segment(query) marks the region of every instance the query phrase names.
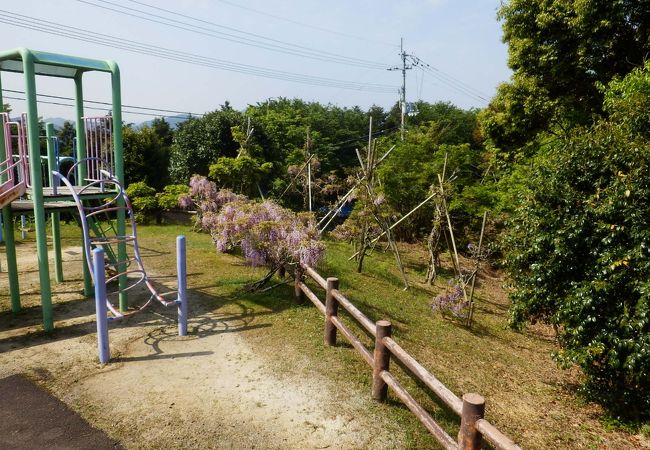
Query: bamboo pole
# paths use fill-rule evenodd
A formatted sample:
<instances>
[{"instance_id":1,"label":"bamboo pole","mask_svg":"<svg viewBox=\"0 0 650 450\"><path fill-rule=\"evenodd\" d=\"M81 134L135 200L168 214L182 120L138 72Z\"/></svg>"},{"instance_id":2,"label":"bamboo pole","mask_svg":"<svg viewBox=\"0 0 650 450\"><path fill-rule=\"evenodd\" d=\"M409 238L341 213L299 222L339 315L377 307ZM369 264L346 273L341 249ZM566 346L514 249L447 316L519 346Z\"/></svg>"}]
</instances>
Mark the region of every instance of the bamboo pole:
<instances>
[{"instance_id":1,"label":"bamboo pole","mask_svg":"<svg viewBox=\"0 0 650 450\"><path fill-rule=\"evenodd\" d=\"M435 196L437 195L437 193L431 194L431 195L412 210L392 225L388 228L388 232L394 228L425 204ZM376 242L387 233L383 232L369 243L371 244ZM356 253L347 259L350 260L357 256L359 252Z\"/></svg>"},{"instance_id":2,"label":"bamboo pole","mask_svg":"<svg viewBox=\"0 0 650 450\"><path fill-rule=\"evenodd\" d=\"M467 326L471 327L472 322L473 318L474 306L473 298L475 289L475 283L477 274L480 267L480 262L482 246L487 216L487 209L484 213L477 251L474 273L473 273L470 292L469 299L469 310L467 322Z\"/></svg>"}]
</instances>

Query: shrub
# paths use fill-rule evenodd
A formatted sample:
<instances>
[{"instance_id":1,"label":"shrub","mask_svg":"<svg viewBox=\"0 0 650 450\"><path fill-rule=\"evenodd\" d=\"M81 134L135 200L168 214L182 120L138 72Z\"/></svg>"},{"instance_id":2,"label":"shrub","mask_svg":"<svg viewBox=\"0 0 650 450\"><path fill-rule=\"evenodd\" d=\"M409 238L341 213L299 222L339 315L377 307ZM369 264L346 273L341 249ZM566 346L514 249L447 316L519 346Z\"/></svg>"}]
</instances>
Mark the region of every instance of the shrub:
<instances>
[{"instance_id":1,"label":"shrub","mask_svg":"<svg viewBox=\"0 0 650 450\"><path fill-rule=\"evenodd\" d=\"M650 96L650 66L631 75L638 95L620 95L613 101L611 93L606 96L612 109L610 120L602 120L590 128L576 130L570 136L556 140L544 155L538 157L525 191L520 197L521 204L513 216L507 241L508 252L507 266L517 289L512 297L512 322L519 327L526 321L541 320L556 326L561 349L554 355L560 364L581 366L587 378L586 390L610 406L618 414L639 418L650 414L650 227L650 144L635 115L647 113L626 108L626 98L639 102L639 95ZM626 92L617 80L614 92ZM617 114L623 108L628 114Z\"/></svg>"},{"instance_id":2,"label":"shrub","mask_svg":"<svg viewBox=\"0 0 650 450\"><path fill-rule=\"evenodd\" d=\"M158 202L156 198L156 191L145 183L143 182L137 182L129 185L125 192L131 201L133 207L135 219L137 223L147 224L153 216L158 210Z\"/></svg>"},{"instance_id":3,"label":"shrub","mask_svg":"<svg viewBox=\"0 0 650 450\"><path fill-rule=\"evenodd\" d=\"M171 210L179 208L179 201L181 196L189 193L189 188L185 185L174 184L165 186L162 192L156 194L156 198L158 207L163 210Z\"/></svg>"}]
</instances>

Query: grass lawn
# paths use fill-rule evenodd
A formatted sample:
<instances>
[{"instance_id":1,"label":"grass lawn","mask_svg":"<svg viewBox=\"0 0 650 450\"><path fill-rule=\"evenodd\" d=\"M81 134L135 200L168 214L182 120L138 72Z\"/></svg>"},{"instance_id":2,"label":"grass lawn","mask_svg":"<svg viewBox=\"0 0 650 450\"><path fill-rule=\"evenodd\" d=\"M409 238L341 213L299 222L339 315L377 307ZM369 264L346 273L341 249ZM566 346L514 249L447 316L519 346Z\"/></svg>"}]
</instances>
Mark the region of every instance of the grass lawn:
<instances>
[{"instance_id":1,"label":"grass lawn","mask_svg":"<svg viewBox=\"0 0 650 450\"><path fill-rule=\"evenodd\" d=\"M323 277L334 276L340 278L340 290L362 311L373 320L386 319L392 321L395 340L459 396L468 392L476 392L486 397L486 417L524 448L648 448L648 426L639 434L609 427L599 406L583 402L576 392L581 377L577 370L559 370L549 356L555 346L551 331L543 327L535 327L521 333L507 328L507 298L501 286L504 280L492 270L482 270L478 284L475 322L471 330L430 310L431 299L448 285L443 273L434 286L423 285L426 256L423 249L409 244L401 247L412 287L404 292L391 253L374 252L364 263L364 273L358 274L354 263L347 260L353 251L348 245L328 241L326 258L317 269ZM294 304L292 282L266 292L252 294L245 291L245 284L260 278L266 270L250 268L237 255L217 254L208 235L193 232L188 226L150 226L139 226L139 234L145 265L152 273L169 275L175 273L175 235L187 235L188 281L192 310L213 310L239 317L246 330L242 335L255 350L265 355L271 369L280 374L309 376L310 372L324 374L345 392L352 390L371 394L371 370L356 352L341 338L334 349L323 346L323 317L309 302L300 306ZM370 417L389 417L406 448L436 448L434 441L415 417L390 392L387 404L374 404L367 412ZM453 437L458 432L458 419L429 397L394 362L390 369ZM79 245L79 231L72 225L64 227L64 245ZM344 319L372 349L372 341L341 312ZM260 317L274 326L254 327ZM321 299L325 294L313 283L308 283ZM161 282L174 286L174 279L162 277Z\"/></svg>"}]
</instances>

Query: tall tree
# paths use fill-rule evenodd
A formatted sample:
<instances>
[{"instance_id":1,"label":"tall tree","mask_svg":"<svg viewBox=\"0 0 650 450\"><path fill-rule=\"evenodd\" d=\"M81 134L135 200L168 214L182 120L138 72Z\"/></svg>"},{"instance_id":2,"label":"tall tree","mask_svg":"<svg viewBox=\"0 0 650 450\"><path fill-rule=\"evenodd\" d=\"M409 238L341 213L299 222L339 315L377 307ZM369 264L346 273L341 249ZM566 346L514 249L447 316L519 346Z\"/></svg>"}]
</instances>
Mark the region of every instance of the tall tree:
<instances>
[{"instance_id":1,"label":"tall tree","mask_svg":"<svg viewBox=\"0 0 650 450\"><path fill-rule=\"evenodd\" d=\"M129 184L142 181L160 192L169 181L169 175L168 171L169 161L169 149L164 144L154 129L149 127L144 127L139 130L127 126L123 130L124 162L126 183Z\"/></svg>"},{"instance_id":2,"label":"tall tree","mask_svg":"<svg viewBox=\"0 0 650 450\"><path fill-rule=\"evenodd\" d=\"M71 122L66 120L63 125L63 127L59 130L57 134L59 141L60 146L59 151L60 155L64 155L69 156L73 155L73 145L76 134L75 125Z\"/></svg>"},{"instance_id":3,"label":"tall tree","mask_svg":"<svg viewBox=\"0 0 650 450\"><path fill-rule=\"evenodd\" d=\"M597 88L597 83L606 83L616 76L621 76L642 65L650 51L650 0L510 0L502 4L497 16L503 22L504 40L508 45L510 67L514 72L511 81L499 87L497 95L483 115L484 130L497 148L515 152L544 131L556 132L576 124L588 124L594 115L602 113L602 95Z\"/></svg>"},{"instance_id":4,"label":"tall tree","mask_svg":"<svg viewBox=\"0 0 650 450\"><path fill-rule=\"evenodd\" d=\"M180 124L174 134L170 158L170 174L174 182L185 185L193 174L207 175L211 164L215 163L220 156L236 157L239 145L232 136L232 127L243 124L244 120L242 113L233 109L226 103L220 110L208 113L200 118L192 118Z\"/></svg>"}]
</instances>

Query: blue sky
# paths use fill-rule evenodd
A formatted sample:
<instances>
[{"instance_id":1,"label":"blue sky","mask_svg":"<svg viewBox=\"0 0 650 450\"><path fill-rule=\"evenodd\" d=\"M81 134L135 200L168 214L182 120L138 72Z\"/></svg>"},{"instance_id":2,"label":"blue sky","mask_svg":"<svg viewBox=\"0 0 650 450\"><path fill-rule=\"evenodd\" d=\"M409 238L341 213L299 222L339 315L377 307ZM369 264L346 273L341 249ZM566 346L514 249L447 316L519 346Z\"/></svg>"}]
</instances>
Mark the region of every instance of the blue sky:
<instances>
[{"instance_id":1,"label":"blue sky","mask_svg":"<svg viewBox=\"0 0 650 450\"><path fill-rule=\"evenodd\" d=\"M448 101L465 108L485 106L498 84L508 79L507 50L501 39L501 28L495 17L500 0L354 0L283 0L189 0L185 1L151 0L65 0L52 1L25 0L3 4L0 10L0 39L3 49L23 46L39 50L117 61L121 67L124 104L201 113L212 110L227 101L239 109L275 97L295 97L343 106L358 105L365 109L373 104L390 107L397 99L402 74L385 68L400 65L399 50L400 37L404 38L405 50L430 66L425 69L415 68L407 73L407 100ZM85 94L87 99L104 101L110 99L109 80L105 75L94 74L86 78ZM139 53L80 40L85 34L70 27L131 41L125 47L141 49ZM73 97L72 81L40 78L37 84L40 93ZM73 110L63 106L40 104L38 113L45 117L72 117ZM3 89L23 90L22 79L17 75L3 74ZM234 64L246 71L270 73L282 79L255 76L213 67ZM34 20L59 36L9 24ZM157 53L172 51L176 61L153 56L151 46L156 46ZM203 59L204 65L188 64L188 53ZM298 83L285 80L296 77L328 86ZM146 120L145 116L125 114L125 119L134 122ZM20 100L7 99L18 112L25 108ZM294 54L315 54L315 59ZM139 16L133 17L107 8Z\"/></svg>"}]
</instances>

